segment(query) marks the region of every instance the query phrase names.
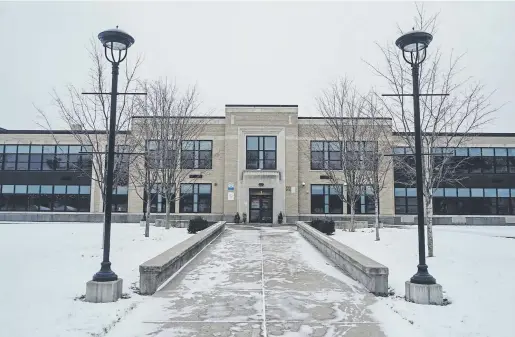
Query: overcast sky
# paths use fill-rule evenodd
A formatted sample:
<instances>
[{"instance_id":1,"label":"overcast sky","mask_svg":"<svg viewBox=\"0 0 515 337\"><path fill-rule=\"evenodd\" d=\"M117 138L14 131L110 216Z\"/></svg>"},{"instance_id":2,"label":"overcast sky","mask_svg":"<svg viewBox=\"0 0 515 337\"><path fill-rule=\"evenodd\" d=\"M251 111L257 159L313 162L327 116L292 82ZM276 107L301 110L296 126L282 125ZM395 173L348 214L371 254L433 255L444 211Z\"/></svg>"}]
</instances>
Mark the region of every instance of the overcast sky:
<instances>
[{"instance_id":1,"label":"overcast sky","mask_svg":"<svg viewBox=\"0 0 515 337\"><path fill-rule=\"evenodd\" d=\"M313 98L337 77L347 75L362 89L383 84L362 60L377 63L381 61L375 42L392 44L398 36L397 25L406 30L412 28L415 5L411 2L282 2L265 2L255 3L237 2L181 3L177 2L113 3L76 3L70 2L38 3L0 3L0 97L2 102L0 127L11 129L38 129L37 114L33 104L40 106L53 117L55 127L61 126L49 95L53 88L60 90L68 83L86 89L88 70L91 64L86 51L89 39L102 30L119 26L134 36L136 41L129 51L129 61L141 54L145 60L138 77L152 79L163 77L173 78L181 86L198 84L204 109L223 116L225 104L299 104L299 114L305 116L316 115ZM440 25L431 48L441 47L446 52L466 53L462 65L466 66L464 73L482 81L490 89L498 90L491 102L495 105L507 104L496 114L496 120L483 130L490 132L515 132L515 115L513 99L515 91L515 2L462 2L450 3L430 2L425 5L427 12L440 11Z\"/></svg>"}]
</instances>

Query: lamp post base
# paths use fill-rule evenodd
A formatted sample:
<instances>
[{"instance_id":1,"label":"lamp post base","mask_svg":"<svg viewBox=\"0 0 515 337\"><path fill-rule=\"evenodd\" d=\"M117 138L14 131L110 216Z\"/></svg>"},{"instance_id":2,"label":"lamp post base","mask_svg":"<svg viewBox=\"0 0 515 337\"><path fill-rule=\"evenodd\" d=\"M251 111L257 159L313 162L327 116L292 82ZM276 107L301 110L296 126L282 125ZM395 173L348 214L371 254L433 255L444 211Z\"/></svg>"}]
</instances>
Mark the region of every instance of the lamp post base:
<instances>
[{"instance_id":1,"label":"lamp post base","mask_svg":"<svg viewBox=\"0 0 515 337\"><path fill-rule=\"evenodd\" d=\"M438 284L419 284L406 281L405 286L405 300L411 302L418 304L443 305L443 293L442 286Z\"/></svg>"},{"instance_id":2,"label":"lamp post base","mask_svg":"<svg viewBox=\"0 0 515 337\"><path fill-rule=\"evenodd\" d=\"M116 281L100 282L91 280L87 282L86 289L86 296L85 298L86 302L97 303L104 303L115 302L121 298L123 286L123 280L119 277Z\"/></svg>"},{"instance_id":3,"label":"lamp post base","mask_svg":"<svg viewBox=\"0 0 515 337\"><path fill-rule=\"evenodd\" d=\"M417 284L425 284L427 285L436 284L436 280L433 276L429 274L428 270L428 266L425 264L419 264L417 267L417 272L410 280L410 282Z\"/></svg>"},{"instance_id":4,"label":"lamp post base","mask_svg":"<svg viewBox=\"0 0 515 337\"><path fill-rule=\"evenodd\" d=\"M114 281L118 279L118 277L111 269L111 263L109 262L102 262L100 271L99 271L93 275L93 281L101 282L105 282Z\"/></svg>"}]
</instances>

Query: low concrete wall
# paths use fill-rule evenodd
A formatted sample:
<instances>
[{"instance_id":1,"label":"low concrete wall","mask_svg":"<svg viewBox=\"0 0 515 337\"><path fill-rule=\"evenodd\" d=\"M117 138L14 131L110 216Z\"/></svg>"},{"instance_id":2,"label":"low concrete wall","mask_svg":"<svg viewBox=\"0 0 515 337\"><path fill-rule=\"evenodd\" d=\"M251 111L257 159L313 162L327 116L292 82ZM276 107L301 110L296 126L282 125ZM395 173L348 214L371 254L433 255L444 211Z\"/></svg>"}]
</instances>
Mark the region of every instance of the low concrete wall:
<instances>
[{"instance_id":1,"label":"low concrete wall","mask_svg":"<svg viewBox=\"0 0 515 337\"><path fill-rule=\"evenodd\" d=\"M443 225L483 226L515 226L515 216L506 216L498 215L494 216L486 215L482 216L462 215L436 215L432 217L434 226ZM380 215L380 223L387 226L417 225L417 215ZM317 218L328 218L332 219L336 222L341 221L350 221L350 215L326 215L315 214L311 215L288 216L288 221L292 223L298 221L308 222ZM374 215L360 215L355 215L355 221L366 221L372 228L375 223L375 219Z\"/></svg>"},{"instance_id":2,"label":"low concrete wall","mask_svg":"<svg viewBox=\"0 0 515 337\"><path fill-rule=\"evenodd\" d=\"M178 270L198 253L209 243L225 230L225 221L221 221L196 234L166 251L147 261L140 265L140 293L143 295L150 295L156 292L159 286L167 280Z\"/></svg>"},{"instance_id":3,"label":"low concrete wall","mask_svg":"<svg viewBox=\"0 0 515 337\"><path fill-rule=\"evenodd\" d=\"M312 244L327 257L348 274L352 278L364 285L369 291L377 295L384 296L388 296L388 276L389 272L387 267L375 261L343 244L331 238L308 225L300 221L297 224L298 231L306 240Z\"/></svg>"}]
</instances>

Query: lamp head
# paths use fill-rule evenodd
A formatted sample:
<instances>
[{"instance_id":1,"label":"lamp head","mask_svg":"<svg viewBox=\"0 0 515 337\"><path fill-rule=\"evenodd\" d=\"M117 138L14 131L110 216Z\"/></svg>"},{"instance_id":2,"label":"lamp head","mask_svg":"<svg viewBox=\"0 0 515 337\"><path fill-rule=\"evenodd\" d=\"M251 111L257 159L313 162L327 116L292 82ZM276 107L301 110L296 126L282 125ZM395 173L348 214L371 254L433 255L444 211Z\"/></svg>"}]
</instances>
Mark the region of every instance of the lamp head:
<instances>
[{"instance_id":1,"label":"lamp head","mask_svg":"<svg viewBox=\"0 0 515 337\"><path fill-rule=\"evenodd\" d=\"M119 50L119 51L128 49L135 41L133 37L127 33L122 30L117 28L113 29L109 29L99 33L98 37L104 47L110 49L115 50Z\"/></svg>"},{"instance_id":2,"label":"lamp head","mask_svg":"<svg viewBox=\"0 0 515 337\"><path fill-rule=\"evenodd\" d=\"M413 30L403 35L396 40L396 45L404 52L418 52L423 50L427 48L433 38L431 34L426 32Z\"/></svg>"}]
</instances>

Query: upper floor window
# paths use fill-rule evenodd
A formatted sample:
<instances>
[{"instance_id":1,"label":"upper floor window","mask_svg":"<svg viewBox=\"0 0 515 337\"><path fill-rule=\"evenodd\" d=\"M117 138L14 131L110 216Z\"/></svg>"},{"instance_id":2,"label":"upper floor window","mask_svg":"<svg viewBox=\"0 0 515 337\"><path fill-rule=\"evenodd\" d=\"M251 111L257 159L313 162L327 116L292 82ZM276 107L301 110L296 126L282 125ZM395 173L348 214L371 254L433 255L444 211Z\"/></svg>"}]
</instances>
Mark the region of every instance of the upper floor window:
<instances>
[{"instance_id":1,"label":"upper floor window","mask_svg":"<svg viewBox=\"0 0 515 337\"><path fill-rule=\"evenodd\" d=\"M82 170L87 171L91 170L92 160L91 147L78 145L37 145L33 144L23 145L19 144L17 145L0 145L0 169L7 170L36 171L45 170L43 171L66 170Z\"/></svg>"},{"instance_id":2,"label":"upper floor window","mask_svg":"<svg viewBox=\"0 0 515 337\"><path fill-rule=\"evenodd\" d=\"M130 149L130 145L115 145L114 166L114 182L115 186L128 186L129 182ZM105 155L104 160L105 169L107 170L107 162L109 156ZM107 145L105 148L106 153L108 152Z\"/></svg>"},{"instance_id":3,"label":"upper floor window","mask_svg":"<svg viewBox=\"0 0 515 337\"><path fill-rule=\"evenodd\" d=\"M147 158L147 165L151 168L157 169L160 168L166 168L175 167L179 164L179 160L177 148L178 144L174 141L170 140L166 141L160 140L147 140L146 144Z\"/></svg>"},{"instance_id":4,"label":"upper floor window","mask_svg":"<svg viewBox=\"0 0 515 337\"><path fill-rule=\"evenodd\" d=\"M345 144L345 155L346 165L345 169L353 169L372 168L374 163L377 163L377 149L378 145L377 141L346 141Z\"/></svg>"},{"instance_id":5,"label":"upper floor window","mask_svg":"<svg viewBox=\"0 0 515 337\"><path fill-rule=\"evenodd\" d=\"M337 141L311 141L311 169L316 170L333 169L340 170L342 169L341 154L341 142Z\"/></svg>"},{"instance_id":6,"label":"upper floor window","mask_svg":"<svg viewBox=\"0 0 515 337\"><path fill-rule=\"evenodd\" d=\"M277 166L276 164L277 156L277 140L275 136L247 136L246 141L246 169L256 169L275 170Z\"/></svg>"},{"instance_id":7,"label":"upper floor window","mask_svg":"<svg viewBox=\"0 0 515 337\"><path fill-rule=\"evenodd\" d=\"M508 173L515 173L515 150L514 148L470 147L456 147L442 148L436 147L431 150L435 156L435 160L437 165L442 163L446 166L452 168L457 173L488 173L486 174L497 173L503 174Z\"/></svg>"},{"instance_id":8,"label":"upper floor window","mask_svg":"<svg viewBox=\"0 0 515 337\"><path fill-rule=\"evenodd\" d=\"M187 141L182 141L181 150L181 167L184 169L212 169L212 140L189 140Z\"/></svg>"}]
</instances>

